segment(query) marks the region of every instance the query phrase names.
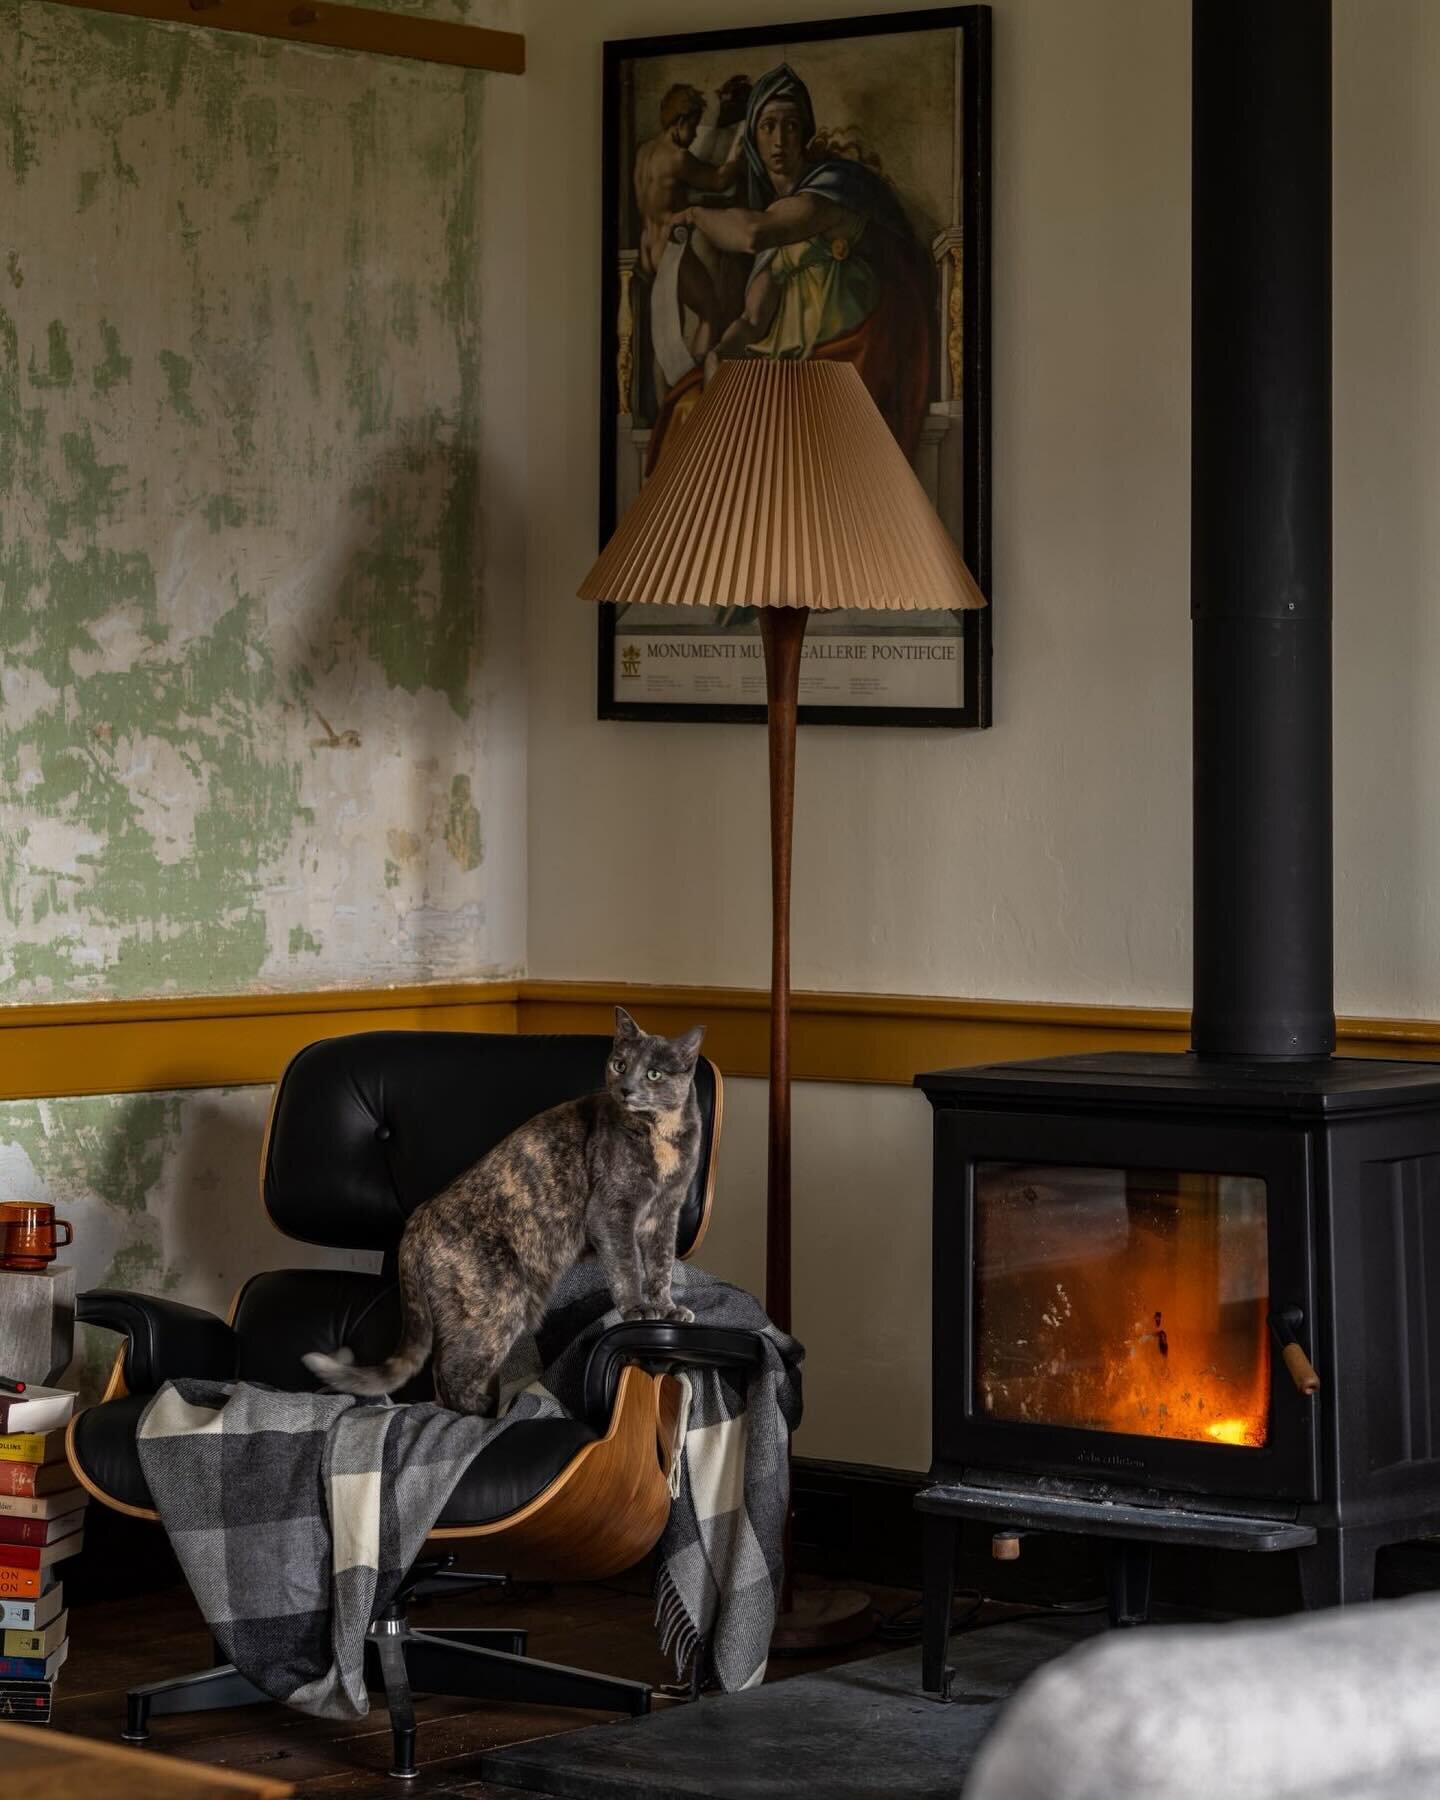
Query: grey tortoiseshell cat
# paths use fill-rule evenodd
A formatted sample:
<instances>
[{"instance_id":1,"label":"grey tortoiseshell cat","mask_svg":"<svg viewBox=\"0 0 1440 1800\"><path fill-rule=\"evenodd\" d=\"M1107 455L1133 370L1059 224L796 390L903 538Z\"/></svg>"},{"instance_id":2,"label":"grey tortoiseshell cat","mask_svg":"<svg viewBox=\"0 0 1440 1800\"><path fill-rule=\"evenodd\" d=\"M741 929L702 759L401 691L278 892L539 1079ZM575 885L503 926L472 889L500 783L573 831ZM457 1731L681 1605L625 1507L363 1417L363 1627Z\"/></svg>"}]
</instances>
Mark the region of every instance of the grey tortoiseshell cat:
<instances>
[{"instance_id":1,"label":"grey tortoiseshell cat","mask_svg":"<svg viewBox=\"0 0 1440 1800\"><path fill-rule=\"evenodd\" d=\"M675 1040L645 1034L619 1006L604 1090L561 1104L526 1122L409 1217L397 1259L403 1315L401 1342L389 1358L376 1367L355 1367L349 1351L307 1354L305 1364L334 1389L358 1395L383 1395L405 1385L432 1355L435 1392L453 1410L479 1413L491 1410L493 1378L520 1332L538 1325L557 1280L589 1249L594 1249L617 1307L627 1319L693 1320L693 1313L672 1300L671 1279L679 1216L698 1163L702 1127L693 1079L703 1032L699 1026Z\"/></svg>"}]
</instances>

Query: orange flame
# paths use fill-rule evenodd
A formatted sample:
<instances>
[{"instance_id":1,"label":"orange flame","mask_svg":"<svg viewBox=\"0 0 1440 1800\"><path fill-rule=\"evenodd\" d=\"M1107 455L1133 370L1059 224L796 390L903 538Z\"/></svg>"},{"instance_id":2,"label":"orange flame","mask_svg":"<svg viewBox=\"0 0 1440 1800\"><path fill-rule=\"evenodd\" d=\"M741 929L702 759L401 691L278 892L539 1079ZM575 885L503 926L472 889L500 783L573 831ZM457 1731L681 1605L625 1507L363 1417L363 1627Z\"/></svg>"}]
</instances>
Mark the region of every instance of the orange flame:
<instances>
[{"instance_id":1,"label":"orange flame","mask_svg":"<svg viewBox=\"0 0 1440 1800\"><path fill-rule=\"evenodd\" d=\"M1036 1206L1029 1214L1030 1236L1022 1233L1025 1215L1016 1207L977 1208L978 1266L977 1400L988 1416L1142 1436L1262 1447L1268 1438L1270 1378L1263 1205L1220 1226L1217 1199L1221 1177L1170 1175L1162 1186L1130 1192L1123 1207L1097 1208L1082 1234L1076 1213ZM1041 1255L1048 1231L1054 1256Z\"/></svg>"}]
</instances>

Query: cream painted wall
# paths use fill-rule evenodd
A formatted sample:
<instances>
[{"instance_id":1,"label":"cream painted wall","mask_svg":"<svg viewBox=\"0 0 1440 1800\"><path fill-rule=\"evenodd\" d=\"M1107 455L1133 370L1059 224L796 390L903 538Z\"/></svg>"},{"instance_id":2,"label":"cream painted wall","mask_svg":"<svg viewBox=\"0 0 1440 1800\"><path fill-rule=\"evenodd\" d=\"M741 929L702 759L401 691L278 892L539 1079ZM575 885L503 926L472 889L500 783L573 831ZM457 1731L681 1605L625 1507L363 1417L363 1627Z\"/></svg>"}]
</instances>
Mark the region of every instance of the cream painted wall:
<instances>
[{"instance_id":1,"label":"cream painted wall","mask_svg":"<svg viewBox=\"0 0 1440 1800\"><path fill-rule=\"evenodd\" d=\"M996 726L984 735L817 729L801 735L797 802L794 979L813 988L1171 1005L1189 1000L1189 5L1176 0L994 0L994 515ZM594 550L599 291L599 43L607 37L835 15L825 0L718 0L698 10L656 0L535 0L530 9L531 216L530 848L529 971L538 976L764 985L768 939L764 743L758 730L596 723L594 625L571 595ZM1431 777L1440 765L1440 712L1427 702L1440 672L1440 521L1428 499L1440 476L1440 189L1440 10L1427 0L1337 0L1335 8L1335 458L1337 1005L1345 1012L1440 1017L1440 826ZM796 1330L810 1345L803 1453L909 1467L928 1461L928 1116L914 1093L800 1086L796 1099ZM710 1265L755 1286L762 1268L763 1086L733 1083Z\"/></svg>"},{"instance_id":2,"label":"cream painted wall","mask_svg":"<svg viewBox=\"0 0 1440 1800\"><path fill-rule=\"evenodd\" d=\"M985 734L818 728L801 734L797 785L794 981L815 988L1175 1004L1187 993L1188 883L1188 7L1180 0L1000 0L994 19L994 513L996 728ZM758 729L596 723L594 623L572 595L594 551L599 357L600 41L611 36L836 14L834 5L735 0L680 11L663 0L540 0L530 8L531 335L530 736L530 970L534 975L762 984L769 969L764 737ZM578 917L565 868L583 872L588 905Z\"/></svg>"},{"instance_id":3,"label":"cream painted wall","mask_svg":"<svg viewBox=\"0 0 1440 1800\"><path fill-rule=\"evenodd\" d=\"M1440 1017L1440 711L1433 701L1440 670L1440 523L1433 500L1440 473L1440 314L1434 301L1440 279L1440 120L1433 100L1440 87L1440 9L1422 0L1336 0L1334 58L1334 484L1336 925L1337 1007L1358 1015Z\"/></svg>"},{"instance_id":4,"label":"cream painted wall","mask_svg":"<svg viewBox=\"0 0 1440 1800\"><path fill-rule=\"evenodd\" d=\"M794 1248L793 1327L808 1351L804 1374L805 1417L794 1442L799 1455L921 1471L929 1464L930 1344L930 1106L917 1091L801 1082L794 1093ZM767 1089L764 1081L732 1079L725 1084L725 1118L712 1223L698 1260L703 1266L757 1294L763 1294Z\"/></svg>"}]
</instances>

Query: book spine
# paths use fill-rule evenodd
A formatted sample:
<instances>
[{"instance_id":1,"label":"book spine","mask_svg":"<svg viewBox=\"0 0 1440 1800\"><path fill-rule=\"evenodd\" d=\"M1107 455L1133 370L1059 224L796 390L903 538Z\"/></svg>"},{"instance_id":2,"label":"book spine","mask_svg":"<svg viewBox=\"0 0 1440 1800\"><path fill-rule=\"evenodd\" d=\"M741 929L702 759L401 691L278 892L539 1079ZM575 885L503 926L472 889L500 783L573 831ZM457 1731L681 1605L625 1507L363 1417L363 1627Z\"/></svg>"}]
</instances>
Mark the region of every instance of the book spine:
<instances>
[{"instance_id":1,"label":"book spine","mask_svg":"<svg viewBox=\"0 0 1440 1800\"><path fill-rule=\"evenodd\" d=\"M47 1659L43 1657L0 1656L0 1680L28 1680L41 1681L47 1679Z\"/></svg>"},{"instance_id":2,"label":"book spine","mask_svg":"<svg viewBox=\"0 0 1440 1800\"><path fill-rule=\"evenodd\" d=\"M0 1629L43 1629L62 1610L63 1596L63 1584L58 1580L42 1588L40 1596L30 1599L0 1599Z\"/></svg>"},{"instance_id":3,"label":"book spine","mask_svg":"<svg viewBox=\"0 0 1440 1800\"><path fill-rule=\"evenodd\" d=\"M45 1433L22 1433L0 1436L0 1460L19 1462L39 1463L44 1461L47 1448Z\"/></svg>"},{"instance_id":4,"label":"book spine","mask_svg":"<svg viewBox=\"0 0 1440 1800\"><path fill-rule=\"evenodd\" d=\"M0 1461L0 1494L25 1498L34 1498L37 1472L40 1465L35 1462L14 1461L6 1462Z\"/></svg>"},{"instance_id":5,"label":"book spine","mask_svg":"<svg viewBox=\"0 0 1440 1800\"><path fill-rule=\"evenodd\" d=\"M73 1534L83 1528L87 1512L83 1504L67 1514L26 1519L0 1517L0 1547L18 1544L42 1546Z\"/></svg>"},{"instance_id":6,"label":"book spine","mask_svg":"<svg viewBox=\"0 0 1440 1800\"><path fill-rule=\"evenodd\" d=\"M0 1599L37 1599L43 1589L43 1572L38 1568L22 1568L0 1565Z\"/></svg>"},{"instance_id":7,"label":"book spine","mask_svg":"<svg viewBox=\"0 0 1440 1800\"><path fill-rule=\"evenodd\" d=\"M73 1396L52 1391L44 1394L27 1394L23 1397L0 1396L0 1436L27 1433L47 1432L64 1426L73 1412Z\"/></svg>"},{"instance_id":8,"label":"book spine","mask_svg":"<svg viewBox=\"0 0 1440 1800\"><path fill-rule=\"evenodd\" d=\"M54 1682L40 1681L22 1684L17 1683L0 1690L0 1721L6 1720L36 1724L46 1724L50 1721Z\"/></svg>"},{"instance_id":9,"label":"book spine","mask_svg":"<svg viewBox=\"0 0 1440 1800\"><path fill-rule=\"evenodd\" d=\"M70 1488L43 1496L27 1498L0 1494L0 1519L47 1519L83 1509L88 1504L88 1497L82 1488Z\"/></svg>"},{"instance_id":10,"label":"book spine","mask_svg":"<svg viewBox=\"0 0 1440 1800\"><path fill-rule=\"evenodd\" d=\"M41 1566L41 1556L42 1546L17 1544L0 1542L0 1568L38 1571Z\"/></svg>"},{"instance_id":11,"label":"book spine","mask_svg":"<svg viewBox=\"0 0 1440 1800\"><path fill-rule=\"evenodd\" d=\"M0 1545L43 1545L47 1540L50 1529L50 1520L42 1518L22 1518L0 1517Z\"/></svg>"},{"instance_id":12,"label":"book spine","mask_svg":"<svg viewBox=\"0 0 1440 1800\"><path fill-rule=\"evenodd\" d=\"M68 1609L58 1614L43 1626L37 1625L27 1630L0 1630L0 1655L13 1656L48 1657L68 1636Z\"/></svg>"}]
</instances>

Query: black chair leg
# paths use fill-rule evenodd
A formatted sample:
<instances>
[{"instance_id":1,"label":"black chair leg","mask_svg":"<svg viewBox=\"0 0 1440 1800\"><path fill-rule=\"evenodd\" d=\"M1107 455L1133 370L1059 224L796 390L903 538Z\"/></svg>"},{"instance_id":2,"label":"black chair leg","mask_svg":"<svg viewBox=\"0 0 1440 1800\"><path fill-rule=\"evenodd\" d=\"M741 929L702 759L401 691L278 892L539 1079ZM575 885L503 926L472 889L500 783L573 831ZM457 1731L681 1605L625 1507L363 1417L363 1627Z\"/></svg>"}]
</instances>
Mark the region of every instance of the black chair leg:
<instances>
[{"instance_id":1,"label":"black chair leg","mask_svg":"<svg viewBox=\"0 0 1440 1800\"><path fill-rule=\"evenodd\" d=\"M405 1638L405 1660L412 1686L421 1692L593 1709L639 1716L650 1712L651 1688L644 1683L550 1663L447 1637L441 1633L411 1630Z\"/></svg>"},{"instance_id":2,"label":"black chair leg","mask_svg":"<svg viewBox=\"0 0 1440 1800\"><path fill-rule=\"evenodd\" d=\"M375 1621L367 1637L378 1661L391 1725L393 1762L390 1775L401 1780L415 1779L418 1774L415 1758L416 1724L406 1654L409 1632L404 1619L391 1616Z\"/></svg>"},{"instance_id":3,"label":"black chair leg","mask_svg":"<svg viewBox=\"0 0 1440 1800\"><path fill-rule=\"evenodd\" d=\"M467 1592L482 1588L510 1589L511 1584L509 1576L442 1566L432 1567L422 1566L411 1573L395 1596L401 1604L413 1598L420 1600L452 1595L459 1596Z\"/></svg>"},{"instance_id":4,"label":"black chair leg","mask_svg":"<svg viewBox=\"0 0 1440 1800\"><path fill-rule=\"evenodd\" d=\"M127 1695L127 1723L121 1739L132 1744L142 1744L148 1741L150 1716L190 1713L269 1701L271 1697L258 1688L228 1663L201 1672L144 1685L130 1690Z\"/></svg>"}]
</instances>

